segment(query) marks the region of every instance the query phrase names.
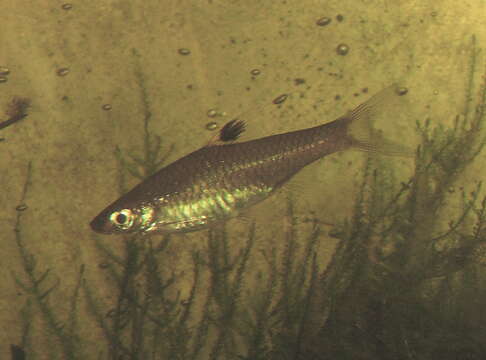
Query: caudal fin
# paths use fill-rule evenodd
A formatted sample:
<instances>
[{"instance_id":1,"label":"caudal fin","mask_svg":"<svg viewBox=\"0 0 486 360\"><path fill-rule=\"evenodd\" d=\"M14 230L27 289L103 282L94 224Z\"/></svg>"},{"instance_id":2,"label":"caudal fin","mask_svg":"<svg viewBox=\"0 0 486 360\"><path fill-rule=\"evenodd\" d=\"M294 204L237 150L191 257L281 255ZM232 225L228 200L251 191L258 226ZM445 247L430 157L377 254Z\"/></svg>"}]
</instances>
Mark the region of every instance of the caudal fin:
<instances>
[{"instance_id":1,"label":"caudal fin","mask_svg":"<svg viewBox=\"0 0 486 360\"><path fill-rule=\"evenodd\" d=\"M352 139L353 147L364 151L381 153L386 155L403 156L414 156L414 151L407 146L393 142L384 138L380 131L376 130L373 126L373 122L383 111L385 107L393 108L393 104L396 103L397 98L400 97L397 84L392 84L371 97L371 98L346 114L345 118L349 119L348 132Z\"/></svg>"}]
</instances>

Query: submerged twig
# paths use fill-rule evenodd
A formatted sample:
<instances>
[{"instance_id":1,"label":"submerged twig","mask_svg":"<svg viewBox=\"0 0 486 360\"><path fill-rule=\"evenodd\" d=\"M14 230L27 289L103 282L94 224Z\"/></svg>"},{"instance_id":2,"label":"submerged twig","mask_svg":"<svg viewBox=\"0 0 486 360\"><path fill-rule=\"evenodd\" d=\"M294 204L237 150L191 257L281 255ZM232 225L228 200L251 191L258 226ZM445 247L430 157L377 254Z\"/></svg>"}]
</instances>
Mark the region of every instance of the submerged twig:
<instances>
[{"instance_id":1,"label":"submerged twig","mask_svg":"<svg viewBox=\"0 0 486 360\"><path fill-rule=\"evenodd\" d=\"M15 96L8 105L5 114L8 118L8 119L0 123L0 130L9 126L22 119L28 115L27 110L30 105L30 99L26 98L19 97Z\"/></svg>"}]
</instances>

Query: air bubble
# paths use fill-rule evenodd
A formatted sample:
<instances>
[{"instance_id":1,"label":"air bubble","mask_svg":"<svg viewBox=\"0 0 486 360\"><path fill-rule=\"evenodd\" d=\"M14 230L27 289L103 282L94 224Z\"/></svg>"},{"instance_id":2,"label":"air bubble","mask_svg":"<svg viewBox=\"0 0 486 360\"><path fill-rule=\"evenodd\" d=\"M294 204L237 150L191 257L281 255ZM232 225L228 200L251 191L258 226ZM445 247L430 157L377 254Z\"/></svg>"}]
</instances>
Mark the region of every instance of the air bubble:
<instances>
[{"instance_id":1,"label":"air bubble","mask_svg":"<svg viewBox=\"0 0 486 360\"><path fill-rule=\"evenodd\" d=\"M336 49L337 54L343 56L348 54L349 50L349 46L345 44L339 44Z\"/></svg>"},{"instance_id":2,"label":"air bubble","mask_svg":"<svg viewBox=\"0 0 486 360\"><path fill-rule=\"evenodd\" d=\"M216 122L208 122L205 127L206 127L207 130L212 131L213 131L218 128L218 126Z\"/></svg>"},{"instance_id":3,"label":"air bubble","mask_svg":"<svg viewBox=\"0 0 486 360\"><path fill-rule=\"evenodd\" d=\"M189 55L191 53L189 49L185 48L180 48L178 51L179 54L185 56Z\"/></svg>"},{"instance_id":4,"label":"air bubble","mask_svg":"<svg viewBox=\"0 0 486 360\"><path fill-rule=\"evenodd\" d=\"M321 18L316 21L316 25L321 26L326 26L330 24L331 22L331 18L327 17L323 17Z\"/></svg>"},{"instance_id":5,"label":"air bubble","mask_svg":"<svg viewBox=\"0 0 486 360\"><path fill-rule=\"evenodd\" d=\"M404 87L400 87L396 89L396 91L397 95L402 96L408 93L408 88Z\"/></svg>"},{"instance_id":6,"label":"air bubble","mask_svg":"<svg viewBox=\"0 0 486 360\"><path fill-rule=\"evenodd\" d=\"M213 118L217 116L218 114L217 110L215 109L209 109L207 112L207 116L211 118Z\"/></svg>"},{"instance_id":7,"label":"air bubble","mask_svg":"<svg viewBox=\"0 0 486 360\"><path fill-rule=\"evenodd\" d=\"M273 100L273 103L277 105L282 104L288 97L288 95L287 94L283 94L279 96Z\"/></svg>"},{"instance_id":8,"label":"air bubble","mask_svg":"<svg viewBox=\"0 0 486 360\"><path fill-rule=\"evenodd\" d=\"M261 73L262 72L258 69L254 69L250 71L251 75L256 76L260 75Z\"/></svg>"},{"instance_id":9,"label":"air bubble","mask_svg":"<svg viewBox=\"0 0 486 360\"><path fill-rule=\"evenodd\" d=\"M21 212L27 210L28 206L27 208L27 205L23 204L18 205L16 208L15 207L16 211L17 211Z\"/></svg>"},{"instance_id":10,"label":"air bubble","mask_svg":"<svg viewBox=\"0 0 486 360\"><path fill-rule=\"evenodd\" d=\"M63 67L64 68L59 68L57 71L57 75L60 76L66 76L69 72L70 71L69 68Z\"/></svg>"}]
</instances>

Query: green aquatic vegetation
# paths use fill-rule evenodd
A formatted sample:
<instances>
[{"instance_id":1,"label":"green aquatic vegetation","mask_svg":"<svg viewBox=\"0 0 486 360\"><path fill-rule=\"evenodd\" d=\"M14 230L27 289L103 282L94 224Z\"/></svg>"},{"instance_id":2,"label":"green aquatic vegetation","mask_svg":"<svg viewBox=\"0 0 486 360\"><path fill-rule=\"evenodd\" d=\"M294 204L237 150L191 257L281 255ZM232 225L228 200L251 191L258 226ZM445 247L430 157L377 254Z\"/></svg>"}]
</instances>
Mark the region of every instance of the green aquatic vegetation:
<instances>
[{"instance_id":1,"label":"green aquatic vegetation","mask_svg":"<svg viewBox=\"0 0 486 360\"><path fill-rule=\"evenodd\" d=\"M464 173L486 144L483 129L485 118L486 84L482 84L477 99L472 96L476 71L476 49L473 42L473 54L471 62L464 111L451 128L440 125L432 127L430 120L416 124L422 141L417 153L415 170L409 181L396 185L392 169L382 165L374 167L371 158L367 164L363 181L356 202L353 217L339 226L333 234L341 239L331 262L321 277L318 287L318 305L313 308L314 313L329 314L322 321L316 335L307 342L307 358L323 359L332 358L434 358L453 359L465 356L478 360L486 350L481 340L484 336L484 329L474 317L483 314L480 304L486 300L486 289L482 288L481 266L486 238L483 229L486 197L481 200L481 182L477 183L468 195L464 189L459 195L462 211L451 220L448 205L456 195L455 189ZM466 307L472 316L467 317L463 317Z\"/></svg>"},{"instance_id":2,"label":"green aquatic vegetation","mask_svg":"<svg viewBox=\"0 0 486 360\"><path fill-rule=\"evenodd\" d=\"M145 83L144 75L141 70L138 61L139 55L135 48L132 52L137 62L135 73L140 92L140 100L143 106L143 146L142 155L136 154L132 152L128 152L128 156L124 156L119 147L116 148L115 155L120 164L120 193L126 192L123 179L125 175L124 170L137 179L142 180L156 172L172 153L174 146L170 145L169 149L164 149L161 137L150 131L150 124L152 117L151 105Z\"/></svg>"},{"instance_id":3,"label":"green aquatic vegetation","mask_svg":"<svg viewBox=\"0 0 486 360\"><path fill-rule=\"evenodd\" d=\"M257 284L263 283L266 285L253 288L245 299L245 306L242 310L238 327L245 344L245 351L236 358L247 359L290 359L299 358L303 339L307 334L307 324L309 320L310 302L316 282L318 273L316 258L318 240L321 233L316 221L314 221L310 232L307 236L300 236L297 231L297 218L294 213L294 202L289 198L286 217L284 224L286 228L283 248L278 249L274 247L260 251L266 263L266 268L259 270Z\"/></svg>"},{"instance_id":4,"label":"green aquatic vegetation","mask_svg":"<svg viewBox=\"0 0 486 360\"><path fill-rule=\"evenodd\" d=\"M164 277L160 268L163 264L160 254L164 253L162 247L154 248L150 246L144 249L140 248L138 242L128 239L125 258L120 269L113 270L117 284L118 295L114 306L105 314L99 310L108 308L95 303L92 307L94 313L99 320L105 332L105 336L109 346L107 358L115 358L122 356L144 359L151 354L159 358L160 354L172 354L170 358L178 359L177 354L183 354L187 353L185 338L186 326L193 304L190 296L182 308L180 294L174 295L170 293L176 278L172 276ZM195 261L194 282L192 293L194 297L196 287L199 281L197 274L199 265Z\"/></svg>"},{"instance_id":5,"label":"green aquatic vegetation","mask_svg":"<svg viewBox=\"0 0 486 360\"><path fill-rule=\"evenodd\" d=\"M237 333L239 328L237 315L241 310L241 300L242 290L244 283L244 276L247 271L248 261L254 244L255 236L255 225L251 224L250 231L245 245L237 255L232 257L229 250L230 248L225 228L214 230L210 230L208 238L208 245L207 266L210 274L208 298L210 301L206 310L208 319L216 331L215 335L216 339L213 344L209 356L210 359L218 359L223 353L225 358L235 356L237 347Z\"/></svg>"},{"instance_id":6,"label":"green aquatic vegetation","mask_svg":"<svg viewBox=\"0 0 486 360\"><path fill-rule=\"evenodd\" d=\"M49 343L47 348L51 350L50 358L55 359L60 357L54 353L55 346L53 340L60 345L60 350L64 358L74 359L83 358L83 351L78 345L78 320L77 309L79 298L79 292L84 269L81 267L78 280L72 295L69 300L70 304L70 309L66 317L61 317L49 303L49 297L59 286L60 280L51 274L51 269L40 270L37 259L29 250L23 235L24 234L22 218L23 212L26 208L25 201L31 184L32 172L32 164L29 163L25 182L19 205L17 207L17 215L14 230L16 244L20 254L22 275L12 272L12 276L17 284L28 296L21 310L20 317L22 327L20 344L17 349L17 353L21 350L30 354L28 359L35 358L33 332L32 324L37 310L40 314L48 334L44 340Z\"/></svg>"}]
</instances>

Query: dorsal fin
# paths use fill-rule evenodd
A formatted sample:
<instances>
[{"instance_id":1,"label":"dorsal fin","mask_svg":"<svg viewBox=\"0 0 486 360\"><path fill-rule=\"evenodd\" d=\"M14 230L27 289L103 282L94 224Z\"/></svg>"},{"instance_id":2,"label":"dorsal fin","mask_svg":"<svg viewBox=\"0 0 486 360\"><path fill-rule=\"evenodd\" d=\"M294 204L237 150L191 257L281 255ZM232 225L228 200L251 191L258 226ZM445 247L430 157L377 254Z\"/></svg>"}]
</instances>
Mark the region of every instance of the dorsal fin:
<instances>
[{"instance_id":1,"label":"dorsal fin","mask_svg":"<svg viewBox=\"0 0 486 360\"><path fill-rule=\"evenodd\" d=\"M240 135L245 131L246 123L242 118L249 118L253 119L255 115L268 117L272 112L272 108L281 109L284 102L287 102L288 98L292 97L293 92L287 91L274 99L270 102L263 102L256 106L253 106L247 110L241 113L236 117L229 121L222 127L218 133L213 136L206 146L213 146L222 145L233 142L240 139Z\"/></svg>"},{"instance_id":2,"label":"dorsal fin","mask_svg":"<svg viewBox=\"0 0 486 360\"><path fill-rule=\"evenodd\" d=\"M241 134L245 131L246 125L245 121L237 119L233 119L225 124L221 129L217 135L217 136L213 137L208 144L208 146L222 145L229 142L233 142L237 140Z\"/></svg>"},{"instance_id":3,"label":"dorsal fin","mask_svg":"<svg viewBox=\"0 0 486 360\"><path fill-rule=\"evenodd\" d=\"M246 126L245 122L243 120L233 119L224 125L221 129L219 135L219 141L224 142L229 142L236 141L239 137L245 130Z\"/></svg>"}]
</instances>

